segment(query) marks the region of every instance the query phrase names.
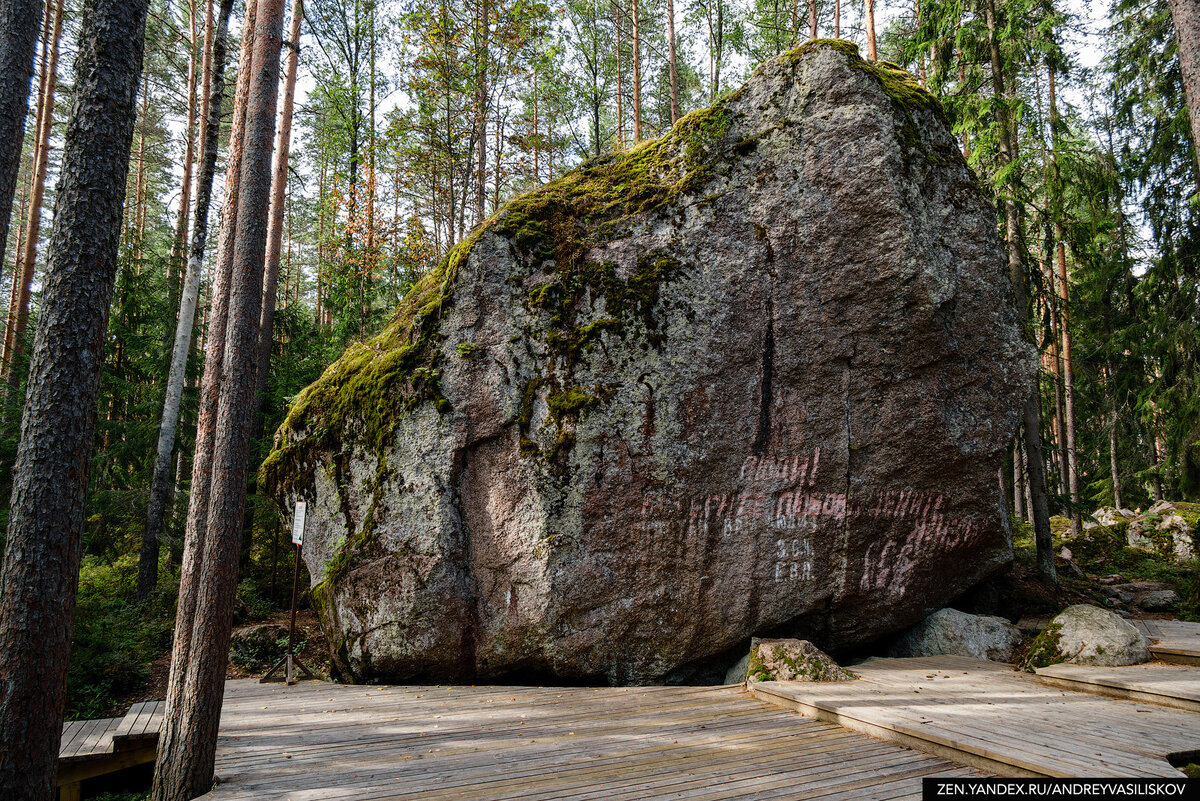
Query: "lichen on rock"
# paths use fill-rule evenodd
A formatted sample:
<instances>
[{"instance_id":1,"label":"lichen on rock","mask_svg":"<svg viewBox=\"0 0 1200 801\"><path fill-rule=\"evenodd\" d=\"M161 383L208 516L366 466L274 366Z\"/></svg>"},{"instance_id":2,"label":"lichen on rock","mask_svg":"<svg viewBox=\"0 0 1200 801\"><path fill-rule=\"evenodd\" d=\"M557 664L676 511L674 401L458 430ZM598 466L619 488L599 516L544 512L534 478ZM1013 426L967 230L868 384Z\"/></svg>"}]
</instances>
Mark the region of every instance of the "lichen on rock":
<instances>
[{"instance_id":1,"label":"lichen on rock","mask_svg":"<svg viewBox=\"0 0 1200 801\"><path fill-rule=\"evenodd\" d=\"M746 678L748 682L785 681L818 682L832 682L852 680L857 678L854 674L839 665L830 657L809 641L792 639L762 639L754 638L751 644Z\"/></svg>"},{"instance_id":2,"label":"lichen on rock","mask_svg":"<svg viewBox=\"0 0 1200 801\"><path fill-rule=\"evenodd\" d=\"M263 483L284 506L301 497L310 501L305 554L337 672L356 680L462 679L529 672L623 683L655 681L764 632L797 634L837 649L908 627L1012 558L1003 500L995 478L1036 364L1016 320L992 209L964 163L936 101L900 68L864 62L847 43L815 42L766 63L728 99L685 117L661 138L591 161L499 209L408 295L385 334L353 347L295 401L262 472Z\"/></svg>"}]
</instances>

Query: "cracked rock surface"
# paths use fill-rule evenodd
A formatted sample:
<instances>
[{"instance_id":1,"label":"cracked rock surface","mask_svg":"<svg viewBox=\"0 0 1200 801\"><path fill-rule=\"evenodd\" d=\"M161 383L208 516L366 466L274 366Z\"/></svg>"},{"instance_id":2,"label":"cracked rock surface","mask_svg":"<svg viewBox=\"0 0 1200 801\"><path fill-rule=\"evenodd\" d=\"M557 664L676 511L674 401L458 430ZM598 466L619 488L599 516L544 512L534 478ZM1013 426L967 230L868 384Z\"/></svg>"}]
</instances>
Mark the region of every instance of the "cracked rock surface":
<instances>
[{"instance_id":1,"label":"cracked rock surface","mask_svg":"<svg viewBox=\"0 0 1200 801\"><path fill-rule=\"evenodd\" d=\"M475 679L524 672L620 683L649 683L762 635L803 637L831 651L912 626L1012 558L999 471L1036 363L1018 328L993 210L963 160L935 102L899 69L866 64L844 44L816 42L767 62L730 99L685 118L663 139L596 161L508 205L417 290L388 334L354 348L298 400L263 473L280 501L309 500L305 556L339 673L354 680Z\"/></svg>"}]
</instances>

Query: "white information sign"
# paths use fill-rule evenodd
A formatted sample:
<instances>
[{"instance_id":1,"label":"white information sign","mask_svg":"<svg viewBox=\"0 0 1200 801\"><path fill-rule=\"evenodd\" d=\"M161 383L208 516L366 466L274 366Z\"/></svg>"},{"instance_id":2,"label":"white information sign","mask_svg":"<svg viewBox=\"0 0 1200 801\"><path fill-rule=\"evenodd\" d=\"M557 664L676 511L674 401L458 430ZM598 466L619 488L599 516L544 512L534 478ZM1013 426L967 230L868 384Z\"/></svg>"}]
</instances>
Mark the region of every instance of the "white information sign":
<instances>
[{"instance_id":1,"label":"white information sign","mask_svg":"<svg viewBox=\"0 0 1200 801\"><path fill-rule=\"evenodd\" d=\"M292 542L297 545L302 545L304 532L306 511L306 501L297 501L295 505L292 532Z\"/></svg>"}]
</instances>

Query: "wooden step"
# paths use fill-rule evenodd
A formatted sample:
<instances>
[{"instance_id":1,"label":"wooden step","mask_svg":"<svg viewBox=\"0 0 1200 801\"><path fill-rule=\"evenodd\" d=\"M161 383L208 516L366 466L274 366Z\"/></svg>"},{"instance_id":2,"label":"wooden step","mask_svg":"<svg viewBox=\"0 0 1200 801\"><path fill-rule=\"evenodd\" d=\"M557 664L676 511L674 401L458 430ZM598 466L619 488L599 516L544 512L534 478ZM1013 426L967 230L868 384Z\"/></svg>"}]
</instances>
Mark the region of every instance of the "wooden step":
<instances>
[{"instance_id":1,"label":"wooden step","mask_svg":"<svg viewBox=\"0 0 1200 801\"><path fill-rule=\"evenodd\" d=\"M1167 663L1200 666L1200 623L1172 620L1136 620L1132 623L1144 633L1150 642L1149 649L1151 654L1155 659Z\"/></svg>"},{"instance_id":2,"label":"wooden step","mask_svg":"<svg viewBox=\"0 0 1200 801\"><path fill-rule=\"evenodd\" d=\"M1148 664L1114 667L1105 667L1063 664L1037 669L1037 676L1045 684L1070 690L1156 704L1200 713L1200 667L1153 662Z\"/></svg>"},{"instance_id":3,"label":"wooden step","mask_svg":"<svg viewBox=\"0 0 1200 801\"><path fill-rule=\"evenodd\" d=\"M1081 777L1179 777L1183 774L1169 764L1166 755L1200 748L1200 713L1051 688L1032 675L1014 671L1010 666L960 657L943 657L873 660L850 668L861 677L859 681L828 683L774 682L753 684L750 691L760 699L919 750L1006 776Z\"/></svg>"}]
</instances>

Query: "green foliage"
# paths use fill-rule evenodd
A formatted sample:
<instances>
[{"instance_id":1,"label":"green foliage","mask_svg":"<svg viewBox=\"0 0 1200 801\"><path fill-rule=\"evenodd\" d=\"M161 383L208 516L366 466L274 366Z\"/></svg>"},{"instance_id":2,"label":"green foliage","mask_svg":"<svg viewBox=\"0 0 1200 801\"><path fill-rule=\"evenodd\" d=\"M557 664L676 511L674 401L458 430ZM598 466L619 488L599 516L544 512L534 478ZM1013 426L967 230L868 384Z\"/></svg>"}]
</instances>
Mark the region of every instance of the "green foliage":
<instances>
[{"instance_id":1,"label":"green foliage","mask_svg":"<svg viewBox=\"0 0 1200 801\"><path fill-rule=\"evenodd\" d=\"M232 662L245 670L253 672L269 668L287 653L288 645L287 636L268 642L256 642L243 639L235 640L231 648L230 657ZM302 641L297 641L293 653L303 650L306 643Z\"/></svg>"},{"instance_id":2,"label":"green foliage","mask_svg":"<svg viewBox=\"0 0 1200 801\"><path fill-rule=\"evenodd\" d=\"M1065 661L1067 657L1060 649L1061 633L1061 624L1052 622L1035 638L1029 643L1017 657L1016 664L1018 669L1032 673L1039 668L1045 667Z\"/></svg>"},{"instance_id":3,"label":"green foliage","mask_svg":"<svg viewBox=\"0 0 1200 801\"><path fill-rule=\"evenodd\" d=\"M72 719L106 717L120 698L139 689L148 677L149 663L170 648L174 598L168 590L162 590L147 604L140 606L131 603L136 575L136 554L131 553L109 563L93 556L85 558L81 569L67 687L67 716Z\"/></svg>"}]
</instances>

